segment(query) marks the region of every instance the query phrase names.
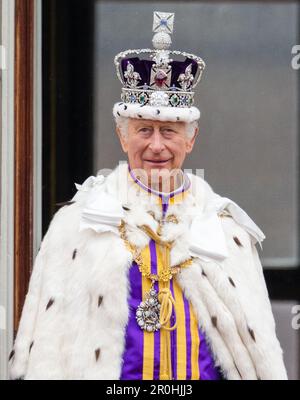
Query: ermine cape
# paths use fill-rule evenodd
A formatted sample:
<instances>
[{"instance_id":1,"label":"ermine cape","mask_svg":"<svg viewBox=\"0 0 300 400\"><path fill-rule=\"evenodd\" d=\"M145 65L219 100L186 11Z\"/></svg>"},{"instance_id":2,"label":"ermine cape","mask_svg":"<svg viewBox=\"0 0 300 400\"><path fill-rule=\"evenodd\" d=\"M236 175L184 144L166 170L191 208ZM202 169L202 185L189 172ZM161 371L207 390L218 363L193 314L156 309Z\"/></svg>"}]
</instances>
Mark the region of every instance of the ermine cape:
<instances>
[{"instance_id":1,"label":"ermine cape","mask_svg":"<svg viewBox=\"0 0 300 400\"><path fill-rule=\"evenodd\" d=\"M127 299L129 295L128 272L132 262L132 256L120 235L119 226L122 220L126 225L128 241L139 249L147 245L149 238L139 226L148 225L152 230L157 231L162 208L154 201L149 201L149 194L128 178L128 167L123 163L107 176L90 177L81 185L76 185L78 190L71 203L61 208L53 218L36 257L17 335L9 361L10 379L119 379L125 342L125 332L129 314ZM263 233L246 213L234 202L215 193L205 180L192 174L188 174L192 185L181 203L170 205L166 214L177 217L167 219L163 226L161 236L163 240L174 242L171 252L171 267L192 257L193 263L179 273L177 279L186 297L192 304L199 324L205 333L217 365L221 367L224 377L231 380L250 379L287 379L280 345L276 336L274 320L256 245L264 239Z\"/></svg>"}]
</instances>

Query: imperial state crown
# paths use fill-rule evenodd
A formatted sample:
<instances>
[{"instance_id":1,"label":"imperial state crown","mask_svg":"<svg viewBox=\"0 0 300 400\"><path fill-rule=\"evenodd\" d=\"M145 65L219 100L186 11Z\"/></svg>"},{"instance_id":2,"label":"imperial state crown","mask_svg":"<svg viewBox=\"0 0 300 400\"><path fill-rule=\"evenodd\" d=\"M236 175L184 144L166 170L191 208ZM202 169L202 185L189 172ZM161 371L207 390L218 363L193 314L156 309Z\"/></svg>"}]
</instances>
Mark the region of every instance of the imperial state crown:
<instances>
[{"instance_id":1,"label":"imperial state crown","mask_svg":"<svg viewBox=\"0 0 300 400\"><path fill-rule=\"evenodd\" d=\"M174 23L174 14L154 11L153 28L154 35L152 41L154 49L131 49L118 53L115 57L114 61L118 78L122 84L121 102L115 103L112 114L127 117L148 119L191 122L200 118L200 110L194 106L194 90L201 78L205 67L204 61L197 55L170 49Z\"/></svg>"}]
</instances>

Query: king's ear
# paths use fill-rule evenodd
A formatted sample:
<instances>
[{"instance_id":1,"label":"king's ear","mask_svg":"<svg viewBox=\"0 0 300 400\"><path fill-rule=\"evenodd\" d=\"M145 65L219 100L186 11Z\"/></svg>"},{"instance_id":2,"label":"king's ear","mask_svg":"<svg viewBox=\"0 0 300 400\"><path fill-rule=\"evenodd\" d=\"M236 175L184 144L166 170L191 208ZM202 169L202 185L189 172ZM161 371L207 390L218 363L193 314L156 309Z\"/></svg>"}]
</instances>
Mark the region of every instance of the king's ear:
<instances>
[{"instance_id":1,"label":"king's ear","mask_svg":"<svg viewBox=\"0 0 300 400\"><path fill-rule=\"evenodd\" d=\"M128 149L127 138L122 134L120 129L119 126L116 126L116 132L119 138L121 145L122 148L125 153L129 152L128 151Z\"/></svg>"},{"instance_id":2,"label":"king's ear","mask_svg":"<svg viewBox=\"0 0 300 400\"><path fill-rule=\"evenodd\" d=\"M192 138L188 138L186 141L186 152L190 154L193 149L196 138L199 132L199 128L197 127L196 126L194 134Z\"/></svg>"}]
</instances>

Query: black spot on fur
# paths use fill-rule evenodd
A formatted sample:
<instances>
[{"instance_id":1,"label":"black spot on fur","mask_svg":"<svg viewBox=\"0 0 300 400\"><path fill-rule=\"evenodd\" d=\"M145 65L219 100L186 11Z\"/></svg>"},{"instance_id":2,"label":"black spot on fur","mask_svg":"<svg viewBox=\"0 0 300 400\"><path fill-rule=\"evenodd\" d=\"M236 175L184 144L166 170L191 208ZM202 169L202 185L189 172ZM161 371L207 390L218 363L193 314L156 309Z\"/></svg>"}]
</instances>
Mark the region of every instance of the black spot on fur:
<instances>
[{"instance_id":1,"label":"black spot on fur","mask_svg":"<svg viewBox=\"0 0 300 400\"><path fill-rule=\"evenodd\" d=\"M77 252L77 249L74 249L72 256L73 261L74 260L76 256Z\"/></svg>"},{"instance_id":2,"label":"black spot on fur","mask_svg":"<svg viewBox=\"0 0 300 400\"><path fill-rule=\"evenodd\" d=\"M204 270L202 270L202 276L207 277L207 276Z\"/></svg>"},{"instance_id":3,"label":"black spot on fur","mask_svg":"<svg viewBox=\"0 0 300 400\"><path fill-rule=\"evenodd\" d=\"M248 325L248 331L250 335L254 342L256 342L255 335L253 329L251 329Z\"/></svg>"},{"instance_id":4,"label":"black spot on fur","mask_svg":"<svg viewBox=\"0 0 300 400\"><path fill-rule=\"evenodd\" d=\"M98 361L100 354L100 348L99 348L95 350L95 354L96 362Z\"/></svg>"},{"instance_id":5,"label":"black spot on fur","mask_svg":"<svg viewBox=\"0 0 300 400\"><path fill-rule=\"evenodd\" d=\"M235 242L237 245L242 247L243 246L238 237L234 236L233 238Z\"/></svg>"},{"instance_id":6,"label":"black spot on fur","mask_svg":"<svg viewBox=\"0 0 300 400\"><path fill-rule=\"evenodd\" d=\"M143 118L142 115L138 114L139 119L140 118Z\"/></svg>"},{"instance_id":7,"label":"black spot on fur","mask_svg":"<svg viewBox=\"0 0 300 400\"><path fill-rule=\"evenodd\" d=\"M212 323L215 328L217 327L217 317L216 316L212 316L211 319Z\"/></svg>"},{"instance_id":8,"label":"black spot on fur","mask_svg":"<svg viewBox=\"0 0 300 400\"><path fill-rule=\"evenodd\" d=\"M29 348L29 353L30 353L32 348L34 344L34 341L32 341Z\"/></svg>"},{"instance_id":9,"label":"black spot on fur","mask_svg":"<svg viewBox=\"0 0 300 400\"><path fill-rule=\"evenodd\" d=\"M234 363L235 367L241 379L242 379L242 376L237 366L236 365L235 361Z\"/></svg>"},{"instance_id":10,"label":"black spot on fur","mask_svg":"<svg viewBox=\"0 0 300 400\"><path fill-rule=\"evenodd\" d=\"M9 355L8 361L9 361L14 357L15 353L15 352L16 351L12 350Z\"/></svg>"},{"instance_id":11,"label":"black spot on fur","mask_svg":"<svg viewBox=\"0 0 300 400\"><path fill-rule=\"evenodd\" d=\"M119 102L119 105L122 105L123 103L124 102Z\"/></svg>"},{"instance_id":12,"label":"black spot on fur","mask_svg":"<svg viewBox=\"0 0 300 400\"><path fill-rule=\"evenodd\" d=\"M181 118L177 117L177 121L181 120L179 119Z\"/></svg>"},{"instance_id":13,"label":"black spot on fur","mask_svg":"<svg viewBox=\"0 0 300 400\"><path fill-rule=\"evenodd\" d=\"M120 116L121 116L119 112L117 110L117 115Z\"/></svg>"},{"instance_id":14,"label":"black spot on fur","mask_svg":"<svg viewBox=\"0 0 300 400\"><path fill-rule=\"evenodd\" d=\"M125 104L124 106L124 110L127 110L127 106Z\"/></svg>"},{"instance_id":15,"label":"black spot on fur","mask_svg":"<svg viewBox=\"0 0 300 400\"><path fill-rule=\"evenodd\" d=\"M48 302L47 306L46 307L46 311L53 305L54 301L54 300L52 297Z\"/></svg>"},{"instance_id":16,"label":"black spot on fur","mask_svg":"<svg viewBox=\"0 0 300 400\"><path fill-rule=\"evenodd\" d=\"M152 211L147 211L148 214L154 219L155 219L155 213Z\"/></svg>"},{"instance_id":17,"label":"black spot on fur","mask_svg":"<svg viewBox=\"0 0 300 400\"><path fill-rule=\"evenodd\" d=\"M99 308L103 300L103 296L100 295L98 298L98 306Z\"/></svg>"},{"instance_id":18,"label":"black spot on fur","mask_svg":"<svg viewBox=\"0 0 300 400\"><path fill-rule=\"evenodd\" d=\"M160 110L158 108L156 111L157 114L160 114Z\"/></svg>"},{"instance_id":19,"label":"black spot on fur","mask_svg":"<svg viewBox=\"0 0 300 400\"><path fill-rule=\"evenodd\" d=\"M231 277L228 277L228 279L230 283L233 287L236 287L234 282Z\"/></svg>"},{"instance_id":20,"label":"black spot on fur","mask_svg":"<svg viewBox=\"0 0 300 400\"><path fill-rule=\"evenodd\" d=\"M126 207L128 206L123 205L122 208L126 211L130 211L130 208Z\"/></svg>"}]
</instances>

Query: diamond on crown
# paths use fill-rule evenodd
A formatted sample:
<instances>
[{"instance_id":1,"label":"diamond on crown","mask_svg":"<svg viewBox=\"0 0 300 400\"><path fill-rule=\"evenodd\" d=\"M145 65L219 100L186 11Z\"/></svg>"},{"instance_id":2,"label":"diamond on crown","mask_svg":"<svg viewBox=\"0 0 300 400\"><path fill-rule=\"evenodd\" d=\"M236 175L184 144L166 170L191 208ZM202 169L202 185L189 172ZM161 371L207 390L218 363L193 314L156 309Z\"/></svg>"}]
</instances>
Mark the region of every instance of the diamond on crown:
<instances>
[{"instance_id":1,"label":"diamond on crown","mask_svg":"<svg viewBox=\"0 0 300 400\"><path fill-rule=\"evenodd\" d=\"M134 71L134 68L132 64L128 61L127 64L127 69L124 74L124 77L126 80L127 85L132 88L135 88L140 80L141 80L140 74L139 73Z\"/></svg>"},{"instance_id":2,"label":"diamond on crown","mask_svg":"<svg viewBox=\"0 0 300 400\"><path fill-rule=\"evenodd\" d=\"M161 91L156 91L151 94L149 102L151 106L167 106L169 102L169 97L165 92Z\"/></svg>"},{"instance_id":3,"label":"diamond on crown","mask_svg":"<svg viewBox=\"0 0 300 400\"><path fill-rule=\"evenodd\" d=\"M165 32L169 34L173 34L174 17L174 13L166 13L162 12L154 11L153 16L153 31L154 33L159 32Z\"/></svg>"},{"instance_id":4,"label":"diamond on crown","mask_svg":"<svg viewBox=\"0 0 300 400\"><path fill-rule=\"evenodd\" d=\"M192 64L190 64L186 67L185 72L185 73L180 74L178 80L179 83L183 90L185 90L185 91L189 89L194 79L194 77L192 73L191 74L192 68Z\"/></svg>"}]
</instances>

